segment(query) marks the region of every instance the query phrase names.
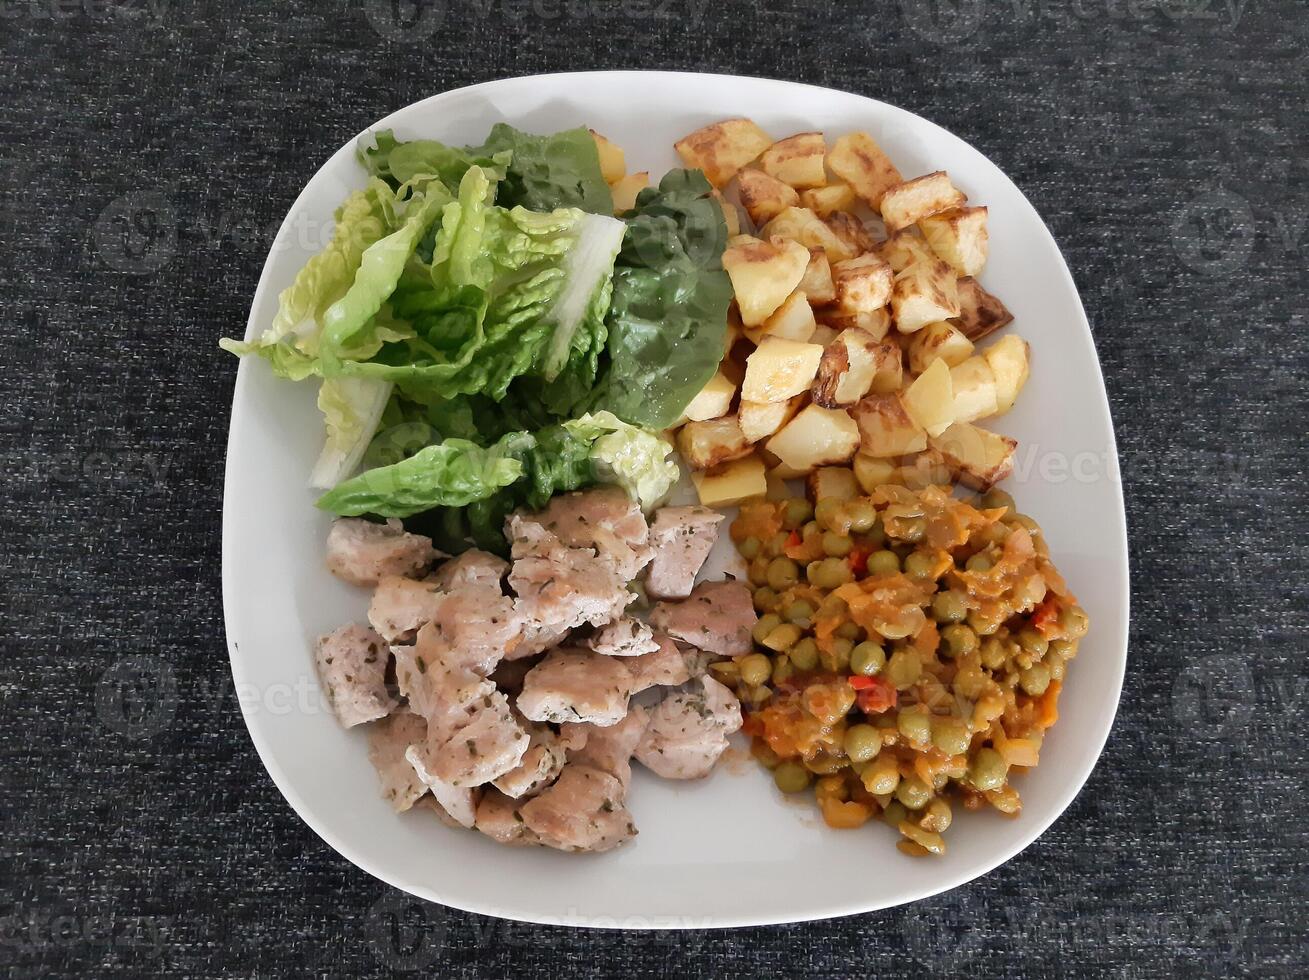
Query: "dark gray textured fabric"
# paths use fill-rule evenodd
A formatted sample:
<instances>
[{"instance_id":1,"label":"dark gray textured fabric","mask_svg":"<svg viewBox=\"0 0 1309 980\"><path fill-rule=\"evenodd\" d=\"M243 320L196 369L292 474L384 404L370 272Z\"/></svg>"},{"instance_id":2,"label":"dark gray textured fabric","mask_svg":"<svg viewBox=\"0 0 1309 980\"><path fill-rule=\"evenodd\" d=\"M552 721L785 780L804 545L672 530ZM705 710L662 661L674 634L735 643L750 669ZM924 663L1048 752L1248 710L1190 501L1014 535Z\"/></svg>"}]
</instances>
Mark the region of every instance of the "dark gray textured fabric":
<instances>
[{"instance_id":1,"label":"dark gray textured fabric","mask_svg":"<svg viewBox=\"0 0 1309 980\"><path fill-rule=\"evenodd\" d=\"M0 0L0 272L4 465L3 658L0 664L0 973L7 975L381 975L410 968L438 977L1082 975L1306 975L1306 647L1309 522L1303 516L1309 346L1305 327L1307 20L1304 4L1263 0L906 0L900 5L780 0L765 5L679 0L446 4L443 9L379 2L179 4L161 0ZM385 113L435 91L507 75L611 66L701 69L799 79L873 95L926 115L969 140L1012 176L1052 227L1079 284L1097 337L1122 448L1135 580L1131 660L1118 728L1087 788L1060 821L1025 853L981 881L905 910L784 928L673 934L572 931L503 923L411 902L355 869L320 842L284 803L254 754L229 687L219 592L219 514L226 418L236 362L215 350L218 336L240 332L272 231L308 176L346 138Z\"/></svg>"}]
</instances>

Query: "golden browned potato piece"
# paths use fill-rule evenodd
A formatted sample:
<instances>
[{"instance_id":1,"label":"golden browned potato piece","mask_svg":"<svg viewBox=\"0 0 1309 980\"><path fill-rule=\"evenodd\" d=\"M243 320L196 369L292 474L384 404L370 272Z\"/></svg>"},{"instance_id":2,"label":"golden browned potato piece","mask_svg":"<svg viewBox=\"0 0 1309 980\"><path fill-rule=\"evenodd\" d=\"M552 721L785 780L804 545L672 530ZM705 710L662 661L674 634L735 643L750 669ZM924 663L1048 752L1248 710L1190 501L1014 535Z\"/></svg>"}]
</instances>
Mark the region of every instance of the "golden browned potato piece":
<instances>
[{"instance_id":1,"label":"golden browned potato piece","mask_svg":"<svg viewBox=\"0 0 1309 980\"><path fill-rule=\"evenodd\" d=\"M735 204L726 200L721 192L716 188L711 191L711 196L717 200L723 215L727 233L730 238L741 233L739 212Z\"/></svg>"},{"instance_id":2,"label":"golden browned potato piece","mask_svg":"<svg viewBox=\"0 0 1309 980\"><path fill-rule=\"evenodd\" d=\"M952 270L944 261L934 258L916 262L896 274L890 298L890 305L897 330L901 333L912 333L932 322L956 316L959 312L956 278Z\"/></svg>"},{"instance_id":3,"label":"golden browned potato piece","mask_svg":"<svg viewBox=\"0 0 1309 980\"><path fill-rule=\"evenodd\" d=\"M640 191L649 186L649 174L645 171L623 176L610 185L614 203L614 214L619 215L636 207L636 198Z\"/></svg>"},{"instance_id":4,"label":"golden browned potato piece","mask_svg":"<svg viewBox=\"0 0 1309 980\"><path fill-rule=\"evenodd\" d=\"M932 485L949 485L953 480L952 472L941 453L932 448L913 456L910 462L896 468L894 482L902 484L912 489L920 489Z\"/></svg>"},{"instance_id":5,"label":"golden browned potato piece","mask_svg":"<svg viewBox=\"0 0 1309 980\"><path fill-rule=\"evenodd\" d=\"M927 434L907 412L898 393L870 394L851 407L850 412L857 424L861 437L861 452L869 456L885 458L919 452L927 447Z\"/></svg>"},{"instance_id":6,"label":"golden browned potato piece","mask_svg":"<svg viewBox=\"0 0 1309 980\"><path fill-rule=\"evenodd\" d=\"M894 461L890 459L874 457L860 452L854 457L852 468L857 481L865 493L872 493L877 487L885 484L898 482L896 475L897 467Z\"/></svg>"},{"instance_id":7,"label":"golden browned potato piece","mask_svg":"<svg viewBox=\"0 0 1309 980\"><path fill-rule=\"evenodd\" d=\"M743 324L748 327L761 325L786 299L796 288L808 267L810 256L808 249L797 243L788 241L763 241L752 239L728 247L723 254L722 263L731 281Z\"/></svg>"},{"instance_id":8,"label":"golden browned potato piece","mask_svg":"<svg viewBox=\"0 0 1309 980\"><path fill-rule=\"evenodd\" d=\"M851 186L858 195L874 208L878 207L885 192L903 181L902 175L869 134L865 132L854 132L841 137L835 142L827 157L827 166L833 173Z\"/></svg>"},{"instance_id":9,"label":"golden browned potato piece","mask_svg":"<svg viewBox=\"0 0 1309 980\"><path fill-rule=\"evenodd\" d=\"M836 262L853 258L858 254L821 219L807 208L789 207L768 222L761 231L761 236L766 238L779 237L798 242L808 248L821 247L826 251L830 260Z\"/></svg>"},{"instance_id":10,"label":"golden browned potato piece","mask_svg":"<svg viewBox=\"0 0 1309 980\"><path fill-rule=\"evenodd\" d=\"M932 438L931 445L939 453L958 481L978 491L985 491L1011 473L1017 446L1017 441L964 422L956 422L938 436Z\"/></svg>"},{"instance_id":11,"label":"golden browned potato piece","mask_svg":"<svg viewBox=\"0 0 1309 980\"><path fill-rule=\"evenodd\" d=\"M824 163L826 145L822 132L807 132L790 136L775 143L760 155L760 166L768 174L798 190L823 186L826 182L826 171Z\"/></svg>"},{"instance_id":12,"label":"golden browned potato piece","mask_svg":"<svg viewBox=\"0 0 1309 980\"><path fill-rule=\"evenodd\" d=\"M997 386L994 372L984 357L975 355L950 369L954 401L954 416L956 421L970 422L996 414L998 407Z\"/></svg>"},{"instance_id":13,"label":"golden browned potato piece","mask_svg":"<svg viewBox=\"0 0 1309 980\"><path fill-rule=\"evenodd\" d=\"M860 488L853 472L849 467L823 466L813 471L806 479L806 486L809 498L814 501L830 497L839 500L850 500L859 495Z\"/></svg>"},{"instance_id":14,"label":"golden browned potato piece","mask_svg":"<svg viewBox=\"0 0 1309 980\"><path fill-rule=\"evenodd\" d=\"M886 306L892 295L894 274L888 264L874 254L865 254L849 260L838 262L831 267L836 294L836 311L841 314L851 315L870 312Z\"/></svg>"},{"instance_id":15,"label":"golden browned potato piece","mask_svg":"<svg viewBox=\"0 0 1309 980\"><path fill-rule=\"evenodd\" d=\"M894 232L919 222L924 218L935 213L962 206L966 200L966 196L952 184L946 171L937 171L899 184L887 190L880 203L880 210L888 232Z\"/></svg>"},{"instance_id":16,"label":"golden browned potato piece","mask_svg":"<svg viewBox=\"0 0 1309 980\"><path fill-rule=\"evenodd\" d=\"M905 409L913 420L926 431L929 437L940 434L954 422L954 396L950 369L944 362L939 360L932 363L927 370L917 377L902 394L901 399Z\"/></svg>"},{"instance_id":17,"label":"golden browned potato piece","mask_svg":"<svg viewBox=\"0 0 1309 980\"><path fill-rule=\"evenodd\" d=\"M801 342L808 342L817 326L813 311L804 292L798 288L769 316L760 329L761 333L758 338L751 338L757 344L762 340L762 336L768 335Z\"/></svg>"},{"instance_id":18,"label":"golden browned potato piece","mask_svg":"<svg viewBox=\"0 0 1309 980\"><path fill-rule=\"evenodd\" d=\"M720 369L686 407L682 413L688 421L704 421L721 417L727 414L737 387Z\"/></svg>"},{"instance_id":19,"label":"golden browned potato piece","mask_svg":"<svg viewBox=\"0 0 1309 980\"><path fill-rule=\"evenodd\" d=\"M793 341L767 335L749 356L741 394L743 400L758 402L772 402L785 400L808 390L817 372L823 349L818 345Z\"/></svg>"},{"instance_id":20,"label":"golden browned potato piece","mask_svg":"<svg viewBox=\"0 0 1309 980\"><path fill-rule=\"evenodd\" d=\"M689 422L678 431L677 442L678 449L691 467L698 470L706 470L745 456L751 452L751 444L746 440L736 415L711 420Z\"/></svg>"},{"instance_id":21,"label":"golden browned potato piece","mask_svg":"<svg viewBox=\"0 0 1309 980\"><path fill-rule=\"evenodd\" d=\"M1030 347L1026 341L1013 333L999 339L982 352L996 379L997 415L1007 412L1015 402L1030 373Z\"/></svg>"},{"instance_id":22,"label":"golden browned potato piece","mask_svg":"<svg viewBox=\"0 0 1309 980\"><path fill-rule=\"evenodd\" d=\"M778 431L791 420L804 404L805 397L802 393L784 401L772 402L757 402L741 401L738 413L739 422L743 433L748 441L752 443L761 441Z\"/></svg>"},{"instance_id":23,"label":"golden browned potato piece","mask_svg":"<svg viewBox=\"0 0 1309 980\"><path fill-rule=\"evenodd\" d=\"M736 505L747 499L757 496L763 497L768 491L764 462L757 456L751 455L727 464L711 472L692 471L691 478L696 488L700 503L706 506L728 507Z\"/></svg>"},{"instance_id":24,"label":"golden browned potato piece","mask_svg":"<svg viewBox=\"0 0 1309 980\"><path fill-rule=\"evenodd\" d=\"M909 227L891 234L887 240L878 244L874 251L898 273L913 263L926 259L931 260L937 258L916 227Z\"/></svg>"},{"instance_id":25,"label":"golden browned potato piece","mask_svg":"<svg viewBox=\"0 0 1309 980\"><path fill-rule=\"evenodd\" d=\"M951 368L967 359L973 353L974 345L955 326L945 321L934 321L911 335L907 350L910 370L921 374L936 360L942 360Z\"/></svg>"},{"instance_id":26,"label":"golden browned potato piece","mask_svg":"<svg viewBox=\"0 0 1309 980\"><path fill-rule=\"evenodd\" d=\"M853 188L847 183L834 183L826 186L808 189L800 192L800 204L811 210L821 218L826 218L837 212L850 211L856 206L858 198Z\"/></svg>"},{"instance_id":27,"label":"golden browned potato piece","mask_svg":"<svg viewBox=\"0 0 1309 980\"><path fill-rule=\"evenodd\" d=\"M1013 317L1001 300L981 287L974 277L963 277L957 281L957 290L960 312L953 322L970 341L976 342L1011 322Z\"/></svg>"},{"instance_id":28,"label":"golden browned potato piece","mask_svg":"<svg viewBox=\"0 0 1309 980\"><path fill-rule=\"evenodd\" d=\"M766 443L766 448L793 471L807 472L819 466L845 462L852 458L860 446L860 433L856 424L845 411L826 409L811 403Z\"/></svg>"},{"instance_id":29,"label":"golden browned potato piece","mask_svg":"<svg viewBox=\"0 0 1309 980\"><path fill-rule=\"evenodd\" d=\"M760 170L748 168L739 172L736 177L738 195L742 205L756 226L762 226L785 209L799 204L800 197L796 190L789 185Z\"/></svg>"},{"instance_id":30,"label":"golden browned potato piece","mask_svg":"<svg viewBox=\"0 0 1309 980\"><path fill-rule=\"evenodd\" d=\"M834 307L828 307L815 312L821 327L828 327L838 332L849 329L862 329L879 340L885 338L891 326L891 315L889 309L883 307L873 310L854 313L845 313ZM811 342L818 342L815 338L811 337Z\"/></svg>"},{"instance_id":31,"label":"golden browned potato piece","mask_svg":"<svg viewBox=\"0 0 1309 980\"><path fill-rule=\"evenodd\" d=\"M799 287L806 294L811 306L823 306L835 301L836 295L829 260L825 251L819 247L809 248L810 260Z\"/></svg>"},{"instance_id":32,"label":"golden browned potato piece","mask_svg":"<svg viewBox=\"0 0 1309 980\"><path fill-rule=\"evenodd\" d=\"M856 328L843 331L824 350L811 393L814 403L826 408L836 408L853 404L869 392L880 370L884 374L892 357L897 368L900 363L900 351L892 344L884 344L867 332Z\"/></svg>"},{"instance_id":33,"label":"golden browned potato piece","mask_svg":"<svg viewBox=\"0 0 1309 980\"><path fill-rule=\"evenodd\" d=\"M773 143L771 137L752 121L746 118L737 118L722 121L706 126L688 135L674 145L676 150L687 167L701 169L714 187L723 187L743 167L754 160Z\"/></svg>"},{"instance_id":34,"label":"golden browned potato piece","mask_svg":"<svg viewBox=\"0 0 1309 980\"><path fill-rule=\"evenodd\" d=\"M622 148L613 143L593 129L588 130L596 145L602 177L607 183L612 184L620 179L626 174L625 155Z\"/></svg>"},{"instance_id":35,"label":"golden browned potato piece","mask_svg":"<svg viewBox=\"0 0 1309 980\"><path fill-rule=\"evenodd\" d=\"M975 276L981 271L987 259L989 244L987 225L988 209L984 207L962 207L940 212L922 219L919 224L924 237L934 252L947 262L959 276Z\"/></svg>"},{"instance_id":36,"label":"golden browned potato piece","mask_svg":"<svg viewBox=\"0 0 1309 980\"><path fill-rule=\"evenodd\" d=\"M877 244L860 219L848 212L837 212L823 219L832 231L852 250L858 255L872 252Z\"/></svg>"}]
</instances>

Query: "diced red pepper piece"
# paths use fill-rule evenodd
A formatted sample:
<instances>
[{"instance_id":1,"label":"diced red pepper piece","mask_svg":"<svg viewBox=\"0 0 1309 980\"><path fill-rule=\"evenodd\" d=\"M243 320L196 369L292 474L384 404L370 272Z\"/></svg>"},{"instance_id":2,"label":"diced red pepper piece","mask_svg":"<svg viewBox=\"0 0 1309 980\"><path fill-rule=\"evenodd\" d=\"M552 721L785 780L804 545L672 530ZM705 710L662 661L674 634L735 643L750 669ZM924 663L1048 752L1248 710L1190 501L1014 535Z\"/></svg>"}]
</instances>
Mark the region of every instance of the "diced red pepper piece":
<instances>
[{"instance_id":1,"label":"diced red pepper piece","mask_svg":"<svg viewBox=\"0 0 1309 980\"><path fill-rule=\"evenodd\" d=\"M851 552L847 559L850 568L856 576L861 576L867 573L867 560L872 553L872 549L862 546L857 546Z\"/></svg>"},{"instance_id":2,"label":"diced red pepper piece","mask_svg":"<svg viewBox=\"0 0 1309 980\"><path fill-rule=\"evenodd\" d=\"M864 713L869 715L882 713L896 706L898 697L896 689L889 681L880 677L868 678L870 685L858 691L856 699L858 706Z\"/></svg>"}]
</instances>

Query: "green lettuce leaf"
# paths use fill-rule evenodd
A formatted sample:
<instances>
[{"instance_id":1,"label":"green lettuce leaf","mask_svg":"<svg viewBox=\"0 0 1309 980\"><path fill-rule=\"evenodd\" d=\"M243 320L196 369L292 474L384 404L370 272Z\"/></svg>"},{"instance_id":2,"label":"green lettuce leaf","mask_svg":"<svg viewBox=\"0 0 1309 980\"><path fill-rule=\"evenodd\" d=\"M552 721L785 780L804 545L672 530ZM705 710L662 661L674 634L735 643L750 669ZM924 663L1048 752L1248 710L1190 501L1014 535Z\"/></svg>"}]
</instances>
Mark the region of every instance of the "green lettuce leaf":
<instances>
[{"instance_id":1,"label":"green lettuce leaf","mask_svg":"<svg viewBox=\"0 0 1309 980\"><path fill-rule=\"evenodd\" d=\"M323 380L319 390L318 405L324 416L326 427L326 441L309 479L311 487L329 489L337 485L357 468L368 447L391 396L392 385L388 382L353 378L333 378Z\"/></svg>"},{"instance_id":2,"label":"green lettuce leaf","mask_svg":"<svg viewBox=\"0 0 1309 980\"><path fill-rule=\"evenodd\" d=\"M505 123L495 124L482 147L469 147L468 152L476 156L493 156L508 151L511 157L497 203L505 207L521 206L534 211L549 211L558 208L576 208L606 217L614 212L612 195L601 173L596 145L589 132L581 127L544 136L539 136L521 131Z\"/></svg>"},{"instance_id":3,"label":"green lettuce leaf","mask_svg":"<svg viewBox=\"0 0 1309 980\"><path fill-rule=\"evenodd\" d=\"M562 424L562 428L590 443L589 455L597 481L621 486L644 510L649 511L663 503L680 475L678 466L670 457L674 448L659 436L623 422L610 412L600 411Z\"/></svg>"},{"instance_id":4,"label":"green lettuce leaf","mask_svg":"<svg viewBox=\"0 0 1309 980\"><path fill-rule=\"evenodd\" d=\"M660 430L672 424L718 368L724 343L727 310L732 294L730 282L720 263L727 235L720 207L710 195L710 186L700 171L672 170L663 178L658 189L648 188L639 194L635 210L626 215L627 235L615 266L612 298L607 316L609 365L588 405L594 410L608 410L629 423Z\"/></svg>"},{"instance_id":5,"label":"green lettuce leaf","mask_svg":"<svg viewBox=\"0 0 1309 980\"><path fill-rule=\"evenodd\" d=\"M361 143L357 155L360 163L373 175L397 188L417 178L426 176L438 178L452 193L456 192L465 173L473 166L478 166L494 174L497 181L503 179L512 155L507 152L491 155L479 155L432 140L397 141L392 130L380 130L372 135L372 145Z\"/></svg>"}]
</instances>

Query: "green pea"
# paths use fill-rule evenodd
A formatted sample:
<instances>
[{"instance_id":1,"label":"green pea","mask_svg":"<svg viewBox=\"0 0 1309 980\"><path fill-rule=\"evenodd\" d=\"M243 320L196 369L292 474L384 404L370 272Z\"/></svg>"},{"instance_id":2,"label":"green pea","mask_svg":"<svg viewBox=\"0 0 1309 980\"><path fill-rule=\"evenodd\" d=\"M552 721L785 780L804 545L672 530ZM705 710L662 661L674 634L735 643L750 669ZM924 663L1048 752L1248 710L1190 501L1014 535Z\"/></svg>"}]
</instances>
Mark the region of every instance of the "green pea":
<instances>
[{"instance_id":1,"label":"green pea","mask_svg":"<svg viewBox=\"0 0 1309 980\"><path fill-rule=\"evenodd\" d=\"M811 584L822 589L833 590L850 581L854 577L847 562L837 558L826 558L807 567L807 576Z\"/></svg>"},{"instance_id":2,"label":"green pea","mask_svg":"<svg viewBox=\"0 0 1309 980\"><path fill-rule=\"evenodd\" d=\"M900 570L900 556L893 551L881 550L883 551L874 551L868 558L868 575L893 575Z\"/></svg>"},{"instance_id":3,"label":"green pea","mask_svg":"<svg viewBox=\"0 0 1309 980\"><path fill-rule=\"evenodd\" d=\"M741 658L738 664L739 673L742 681L753 688L767 683L772 673L772 662L765 654L753 653Z\"/></svg>"},{"instance_id":4,"label":"green pea","mask_svg":"<svg viewBox=\"0 0 1309 980\"><path fill-rule=\"evenodd\" d=\"M981 573L989 572L993 568L993 563L986 554L979 552L968 559L965 566L968 572Z\"/></svg>"},{"instance_id":5,"label":"green pea","mask_svg":"<svg viewBox=\"0 0 1309 980\"><path fill-rule=\"evenodd\" d=\"M829 531L823 534L822 545L824 552L827 556L843 558L849 555L853 547L853 542L850 537Z\"/></svg>"},{"instance_id":6,"label":"green pea","mask_svg":"<svg viewBox=\"0 0 1309 980\"><path fill-rule=\"evenodd\" d=\"M802 637L802 630L794 624L785 623L773 628L761 643L765 646L775 651L782 652L790 649Z\"/></svg>"},{"instance_id":7,"label":"green pea","mask_svg":"<svg viewBox=\"0 0 1309 980\"><path fill-rule=\"evenodd\" d=\"M897 727L901 735L914 746L924 746L931 740L931 720L925 712L920 710L901 710L897 717Z\"/></svg>"},{"instance_id":8,"label":"green pea","mask_svg":"<svg viewBox=\"0 0 1309 980\"><path fill-rule=\"evenodd\" d=\"M806 628L812 624L814 613L814 606L809 602L802 599L797 599L788 604L783 612L787 621L799 626Z\"/></svg>"},{"instance_id":9,"label":"green pea","mask_svg":"<svg viewBox=\"0 0 1309 980\"><path fill-rule=\"evenodd\" d=\"M818 663L819 651L814 638L805 637L800 640L788 651L788 655L797 670L804 672L814 670Z\"/></svg>"},{"instance_id":10,"label":"green pea","mask_svg":"<svg viewBox=\"0 0 1309 980\"><path fill-rule=\"evenodd\" d=\"M780 557L772 560L768 566L767 577L769 586L779 592L783 591L795 585L799 580L799 568L796 562L788 558Z\"/></svg>"},{"instance_id":11,"label":"green pea","mask_svg":"<svg viewBox=\"0 0 1309 980\"><path fill-rule=\"evenodd\" d=\"M1037 522L1028 515L1016 512L1011 510L1009 514L1005 516L1005 520L1010 523L1025 528L1030 534L1035 535L1041 534L1041 530Z\"/></svg>"},{"instance_id":12,"label":"green pea","mask_svg":"<svg viewBox=\"0 0 1309 980\"><path fill-rule=\"evenodd\" d=\"M962 622L968 615L967 601L963 593L952 589L937 593L933 599L932 606L932 616L938 623L949 624Z\"/></svg>"},{"instance_id":13,"label":"green pea","mask_svg":"<svg viewBox=\"0 0 1309 980\"><path fill-rule=\"evenodd\" d=\"M905 542L916 543L922 540L926 533L927 527L926 519L922 517L914 517L897 522L898 539Z\"/></svg>"},{"instance_id":14,"label":"green pea","mask_svg":"<svg viewBox=\"0 0 1309 980\"><path fill-rule=\"evenodd\" d=\"M1049 641L1044 635L1034 628L1029 627L1021 630L1018 635L1018 641L1023 650L1037 658L1043 657L1049 649Z\"/></svg>"},{"instance_id":15,"label":"green pea","mask_svg":"<svg viewBox=\"0 0 1309 980\"><path fill-rule=\"evenodd\" d=\"M843 501L837 498L829 497L818 500L814 510L814 516L819 525L828 530L845 530L842 526L844 519L841 515Z\"/></svg>"},{"instance_id":16,"label":"green pea","mask_svg":"<svg viewBox=\"0 0 1309 980\"><path fill-rule=\"evenodd\" d=\"M838 618L848 615L849 609L845 600L835 595L829 594L822 599L818 613L819 618Z\"/></svg>"},{"instance_id":17,"label":"green pea","mask_svg":"<svg viewBox=\"0 0 1309 980\"><path fill-rule=\"evenodd\" d=\"M992 671L998 670L1004 666L1007 658L1007 653L1004 643L996 637L989 637L981 646L980 658L983 666Z\"/></svg>"},{"instance_id":18,"label":"green pea","mask_svg":"<svg viewBox=\"0 0 1309 980\"><path fill-rule=\"evenodd\" d=\"M866 532L860 533L860 544L871 549L875 550L883 547L886 539L885 530L882 522L879 517L873 523Z\"/></svg>"},{"instance_id":19,"label":"green pea","mask_svg":"<svg viewBox=\"0 0 1309 980\"><path fill-rule=\"evenodd\" d=\"M901 780L895 791L895 797L907 810L917 810L927 805L933 796L932 788L916 776L909 776Z\"/></svg>"},{"instance_id":20,"label":"green pea","mask_svg":"<svg viewBox=\"0 0 1309 980\"><path fill-rule=\"evenodd\" d=\"M794 673L794 668L787 654L783 653L778 653L772 658L773 668L773 681L776 683L784 683L792 677Z\"/></svg>"},{"instance_id":21,"label":"green pea","mask_svg":"<svg viewBox=\"0 0 1309 980\"><path fill-rule=\"evenodd\" d=\"M887 679L899 690L905 690L918 681L922 671L922 663L920 655L916 651L909 648L900 648L893 652L886 666Z\"/></svg>"},{"instance_id":22,"label":"green pea","mask_svg":"<svg viewBox=\"0 0 1309 980\"><path fill-rule=\"evenodd\" d=\"M930 555L915 551L907 556L904 562L904 572L912 578L923 579L935 579L936 561Z\"/></svg>"},{"instance_id":23,"label":"green pea","mask_svg":"<svg viewBox=\"0 0 1309 980\"><path fill-rule=\"evenodd\" d=\"M856 724L847 729L843 738L843 745L847 756L853 763L867 763L877 755L881 748L882 739L880 731L871 725L863 724Z\"/></svg>"},{"instance_id":24,"label":"green pea","mask_svg":"<svg viewBox=\"0 0 1309 980\"><path fill-rule=\"evenodd\" d=\"M1051 679L1051 669L1044 663L1035 663L1021 671L1019 677L1020 684L1024 692L1030 696L1038 697L1046 692Z\"/></svg>"},{"instance_id":25,"label":"green pea","mask_svg":"<svg viewBox=\"0 0 1309 980\"><path fill-rule=\"evenodd\" d=\"M1012 511L1016 505L1011 495L1004 491L996 488L992 488L983 495L980 502L983 508L989 509L1000 508L1008 508Z\"/></svg>"},{"instance_id":26,"label":"green pea","mask_svg":"<svg viewBox=\"0 0 1309 980\"><path fill-rule=\"evenodd\" d=\"M941 632L941 637L944 643L941 653L949 657L956 657L964 655L976 650L979 644L977 634L968 626L961 624L954 624L945 627Z\"/></svg>"},{"instance_id":27,"label":"green pea","mask_svg":"<svg viewBox=\"0 0 1309 980\"><path fill-rule=\"evenodd\" d=\"M805 524L813 516L813 508L809 501L803 498L792 498L785 503L783 518L784 526L790 529L798 528Z\"/></svg>"},{"instance_id":28,"label":"green pea","mask_svg":"<svg viewBox=\"0 0 1309 980\"><path fill-rule=\"evenodd\" d=\"M753 603L756 610L761 613L772 611L777 608L778 600L778 595L774 590L766 586L755 589L753 596Z\"/></svg>"},{"instance_id":29,"label":"green pea","mask_svg":"<svg viewBox=\"0 0 1309 980\"><path fill-rule=\"evenodd\" d=\"M968 772L968 778L973 787L980 791L998 790L1005 784L1008 766L998 752L993 748L985 747L978 750L971 761Z\"/></svg>"},{"instance_id":30,"label":"green pea","mask_svg":"<svg viewBox=\"0 0 1309 980\"><path fill-rule=\"evenodd\" d=\"M865 638L866 633L864 629L855 622L851 621L840 624L835 631L835 635L847 639L856 644Z\"/></svg>"},{"instance_id":31,"label":"green pea","mask_svg":"<svg viewBox=\"0 0 1309 980\"><path fill-rule=\"evenodd\" d=\"M846 508L850 531L859 534L868 534L878 522L878 514L871 500L865 497L860 497L848 502Z\"/></svg>"},{"instance_id":32,"label":"green pea","mask_svg":"<svg viewBox=\"0 0 1309 980\"><path fill-rule=\"evenodd\" d=\"M809 787L812 778L810 772L801 764L792 760L788 760L779 764L773 771L774 781L780 791L790 794L802 792Z\"/></svg>"},{"instance_id":33,"label":"green pea","mask_svg":"<svg viewBox=\"0 0 1309 980\"><path fill-rule=\"evenodd\" d=\"M762 543L758 537L752 536L746 538L739 544L738 550L741 556L749 562L758 556L762 547Z\"/></svg>"},{"instance_id":34,"label":"green pea","mask_svg":"<svg viewBox=\"0 0 1309 980\"><path fill-rule=\"evenodd\" d=\"M788 532L778 532L765 545L764 552L768 557L772 558L784 555L790 536Z\"/></svg>"},{"instance_id":35,"label":"green pea","mask_svg":"<svg viewBox=\"0 0 1309 980\"><path fill-rule=\"evenodd\" d=\"M771 631L781 624L781 618L773 613L768 613L759 618L752 631L752 635L755 641L759 643L763 642L764 638L768 636Z\"/></svg>"},{"instance_id":36,"label":"green pea","mask_svg":"<svg viewBox=\"0 0 1309 980\"><path fill-rule=\"evenodd\" d=\"M880 672L886 663L886 655L882 646L870 640L858 644L851 652L850 661L850 668L853 673L865 676L873 676Z\"/></svg>"},{"instance_id":37,"label":"green pea","mask_svg":"<svg viewBox=\"0 0 1309 980\"><path fill-rule=\"evenodd\" d=\"M748 575L752 584L756 586L762 586L767 584L768 580L768 568L770 561L767 555L761 554L752 560L749 566Z\"/></svg>"},{"instance_id":38,"label":"green pea","mask_svg":"<svg viewBox=\"0 0 1309 980\"><path fill-rule=\"evenodd\" d=\"M1059 624L1069 638L1079 640L1085 636L1089 630L1089 618L1084 610L1078 606L1074 606L1062 611L1059 618Z\"/></svg>"},{"instance_id":39,"label":"green pea","mask_svg":"<svg viewBox=\"0 0 1309 980\"><path fill-rule=\"evenodd\" d=\"M953 756L961 755L967 752L971 739L971 734L967 725L961 720L953 718L933 718L931 725L931 735L933 744L945 754Z\"/></svg>"},{"instance_id":40,"label":"green pea","mask_svg":"<svg viewBox=\"0 0 1309 980\"><path fill-rule=\"evenodd\" d=\"M830 641L829 656L833 671L843 673L848 671L853 644L847 639L837 637Z\"/></svg>"},{"instance_id":41,"label":"green pea","mask_svg":"<svg viewBox=\"0 0 1309 980\"><path fill-rule=\"evenodd\" d=\"M905 821L908 817L908 812L905 806L897 800L892 800L883 811L882 818L887 824L894 828L898 828L899 824Z\"/></svg>"}]
</instances>

